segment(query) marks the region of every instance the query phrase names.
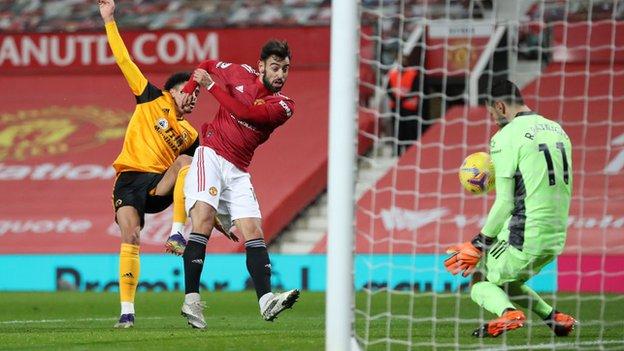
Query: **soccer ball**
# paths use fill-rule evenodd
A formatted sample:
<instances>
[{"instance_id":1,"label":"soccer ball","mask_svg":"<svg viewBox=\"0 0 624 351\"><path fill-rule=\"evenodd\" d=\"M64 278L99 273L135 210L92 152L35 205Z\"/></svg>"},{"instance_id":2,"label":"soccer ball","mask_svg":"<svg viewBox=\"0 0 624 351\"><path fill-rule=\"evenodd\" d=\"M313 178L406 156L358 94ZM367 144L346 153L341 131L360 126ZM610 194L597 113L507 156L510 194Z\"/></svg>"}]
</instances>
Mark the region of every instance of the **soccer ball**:
<instances>
[{"instance_id":1,"label":"soccer ball","mask_svg":"<svg viewBox=\"0 0 624 351\"><path fill-rule=\"evenodd\" d=\"M495 179L494 166L488 153L482 152L477 152L466 157L461 166L459 172L459 176L460 182L464 188L474 194L484 194L495 188Z\"/></svg>"}]
</instances>

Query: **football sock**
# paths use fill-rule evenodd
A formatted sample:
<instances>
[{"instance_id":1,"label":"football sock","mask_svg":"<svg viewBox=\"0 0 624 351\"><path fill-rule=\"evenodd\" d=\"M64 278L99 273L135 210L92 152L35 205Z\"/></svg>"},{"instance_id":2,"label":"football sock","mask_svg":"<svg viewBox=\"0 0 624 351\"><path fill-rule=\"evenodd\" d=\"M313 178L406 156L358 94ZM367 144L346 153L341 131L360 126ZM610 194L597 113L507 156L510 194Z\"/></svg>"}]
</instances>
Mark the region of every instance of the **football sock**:
<instances>
[{"instance_id":1,"label":"football sock","mask_svg":"<svg viewBox=\"0 0 624 351\"><path fill-rule=\"evenodd\" d=\"M535 313L541 318L543 319L549 316L553 312L553 307L546 303L535 291L525 284L521 284L520 282L515 282L507 285L507 291L515 303L524 308L529 309Z\"/></svg>"},{"instance_id":2,"label":"football sock","mask_svg":"<svg viewBox=\"0 0 624 351\"><path fill-rule=\"evenodd\" d=\"M199 293L200 280L205 257L206 246L208 241L208 237L201 234L191 233L183 255L185 278L185 294Z\"/></svg>"},{"instance_id":3,"label":"football sock","mask_svg":"<svg viewBox=\"0 0 624 351\"><path fill-rule=\"evenodd\" d=\"M179 232L179 233L183 234L183 229L187 219L185 208L184 186L185 178L189 170L190 166L183 166L178 173L174 187L173 198L173 223L171 233L170 235L173 235Z\"/></svg>"},{"instance_id":4,"label":"football sock","mask_svg":"<svg viewBox=\"0 0 624 351\"><path fill-rule=\"evenodd\" d=\"M119 263L119 285L120 299L122 303L122 314L124 310L123 308L124 302L134 304L135 295L140 272L139 246L125 243L121 244ZM126 311L130 308L126 303ZM133 305L132 307L132 312L126 312L129 313L133 313Z\"/></svg>"},{"instance_id":5,"label":"football sock","mask_svg":"<svg viewBox=\"0 0 624 351\"><path fill-rule=\"evenodd\" d=\"M471 297L474 302L488 311L500 317L507 309L515 309L514 305L510 301L506 293L498 286L490 282L480 282L473 285L471 291Z\"/></svg>"},{"instance_id":6,"label":"football sock","mask_svg":"<svg viewBox=\"0 0 624 351\"><path fill-rule=\"evenodd\" d=\"M246 251L246 263L248 271L252 279L257 295L258 300L264 295L271 292L271 267L267 249L263 238L249 240L245 243Z\"/></svg>"},{"instance_id":7,"label":"football sock","mask_svg":"<svg viewBox=\"0 0 624 351\"><path fill-rule=\"evenodd\" d=\"M135 314L134 305L134 303L130 302L121 302L121 314Z\"/></svg>"}]
</instances>

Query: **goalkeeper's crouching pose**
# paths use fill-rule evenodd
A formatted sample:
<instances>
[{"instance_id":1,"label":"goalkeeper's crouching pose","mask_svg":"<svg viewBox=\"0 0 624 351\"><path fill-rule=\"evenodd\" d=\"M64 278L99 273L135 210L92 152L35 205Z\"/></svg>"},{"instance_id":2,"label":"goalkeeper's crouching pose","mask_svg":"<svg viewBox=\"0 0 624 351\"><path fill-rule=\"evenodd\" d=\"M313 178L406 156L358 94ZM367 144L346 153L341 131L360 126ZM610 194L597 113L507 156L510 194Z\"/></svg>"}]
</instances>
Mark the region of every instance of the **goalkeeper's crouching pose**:
<instances>
[{"instance_id":1,"label":"goalkeeper's crouching pose","mask_svg":"<svg viewBox=\"0 0 624 351\"><path fill-rule=\"evenodd\" d=\"M483 272L484 279L472 285L471 296L473 301L498 317L474 331L473 337L495 337L507 331L522 327L526 320L525 314L512 303L536 313L557 336L568 336L577 323L574 318L553 308L525 283L562 252L565 242L572 183L571 158L571 144L567 135L560 125L533 112L525 105L518 89L512 82L504 80L493 84L488 111L501 129L491 138L490 151L496 174L496 199L489 213L486 223L481 232L468 242L449 248L450 257L445 261L445 268L454 275L462 272L466 277L478 269Z\"/></svg>"}]
</instances>

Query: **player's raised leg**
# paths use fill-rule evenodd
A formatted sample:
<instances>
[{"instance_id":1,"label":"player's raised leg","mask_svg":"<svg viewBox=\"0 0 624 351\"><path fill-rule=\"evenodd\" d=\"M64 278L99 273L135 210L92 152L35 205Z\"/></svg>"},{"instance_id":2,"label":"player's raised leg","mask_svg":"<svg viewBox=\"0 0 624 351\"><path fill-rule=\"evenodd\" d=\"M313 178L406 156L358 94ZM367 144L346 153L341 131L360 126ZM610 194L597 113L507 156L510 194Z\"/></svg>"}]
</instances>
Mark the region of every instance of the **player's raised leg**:
<instances>
[{"instance_id":1,"label":"player's raised leg","mask_svg":"<svg viewBox=\"0 0 624 351\"><path fill-rule=\"evenodd\" d=\"M479 337L485 337L487 336L496 337L505 332L519 328L524 325L526 318L523 312L516 309L505 292L498 286L490 282L486 281L477 283L471 287L471 297L473 301L491 313L496 314L499 318L490 321L474 331L472 336Z\"/></svg>"},{"instance_id":2,"label":"player's raised leg","mask_svg":"<svg viewBox=\"0 0 624 351\"><path fill-rule=\"evenodd\" d=\"M183 233L187 218L185 207L184 186L186 176L190 167L190 163L189 165L183 166L178 173L174 186L173 201L173 221L171 233L165 244L165 248L167 252L177 255L182 255L187 243Z\"/></svg>"},{"instance_id":3,"label":"player's raised leg","mask_svg":"<svg viewBox=\"0 0 624 351\"><path fill-rule=\"evenodd\" d=\"M128 206L123 206L118 209L116 213L117 221L121 231L122 244L121 244L119 260L119 287L121 307L121 316L114 328L128 328L133 327L135 317L134 302L140 271L139 246L139 235L141 226L139 213L134 207Z\"/></svg>"},{"instance_id":4,"label":"player's raised leg","mask_svg":"<svg viewBox=\"0 0 624 351\"><path fill-rule=\"evenodd\" d=\"M259 303L261 315L267 321L272 321L283 311L293 306L299 296L299 291L295 289L281 293L273 293L271 290L271 265L261 226L261 218L241 218L234 221L235 225L242 233L245 239L246 257L246 263L248 271L253 281Z\"/></svg>"},{"instance_id":5,"label":"player's raised leg","mask_svg":"<svg viewBox=\"0 0 624 351\"><path fill-rule=\"evenodd\" d=\"M179 256L183 254L188 241L184 238L184 227L186 223L187 217L185 206L184 186L186 177L190 168L190 164L182 167L178 173L174 188L173 201L173 221L171 233L165 244L165 251ZM218 215L214 216L213 223L214 228L223 234L231 240L237 242L239 238L230 231L231 224L227 214L222 215L223 220L218 219Z\"/></svg>"},{"instance_id":6,"label":"player's raised leg","mask_svg":"<svg viewBox=\"0 0 624 351\"><path fill-rule=\"evenodd\" d=\"M573 317L561 312L555 310L552 306L547 303L532 289L527 285L520 282L513 282L508 284L506 288L509 296L513 298L513 301L521 307L532 310L532 312L538 315L557 336L567 336L573 331L577 323L577 322Z\"/></svg>"}]
</instances>

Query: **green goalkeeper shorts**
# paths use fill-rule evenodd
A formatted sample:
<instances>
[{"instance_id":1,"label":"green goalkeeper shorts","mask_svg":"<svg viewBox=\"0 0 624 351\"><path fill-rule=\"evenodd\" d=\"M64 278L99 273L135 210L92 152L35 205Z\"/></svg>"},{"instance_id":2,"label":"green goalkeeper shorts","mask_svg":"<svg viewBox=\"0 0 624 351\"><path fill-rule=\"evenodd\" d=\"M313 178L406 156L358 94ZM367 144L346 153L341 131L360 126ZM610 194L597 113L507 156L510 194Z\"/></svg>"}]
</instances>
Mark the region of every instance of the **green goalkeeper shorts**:
<instances>
[{"instance_id":1,"label":"green goalkeeper shorts","mask_svg":"<svg viewBox=\"0 0 624 351\"><path fill-rule=\"evenodd\" d=\"M525 253L510 245L508 241L508 231L504 230L489 250L481 263L481 268L487 280L499 286L512 282L519 282L523 283L539 273L543 267L552 261L556 257L553 255L542 255L538 256Z\"/></svg>"}]
</instances>

